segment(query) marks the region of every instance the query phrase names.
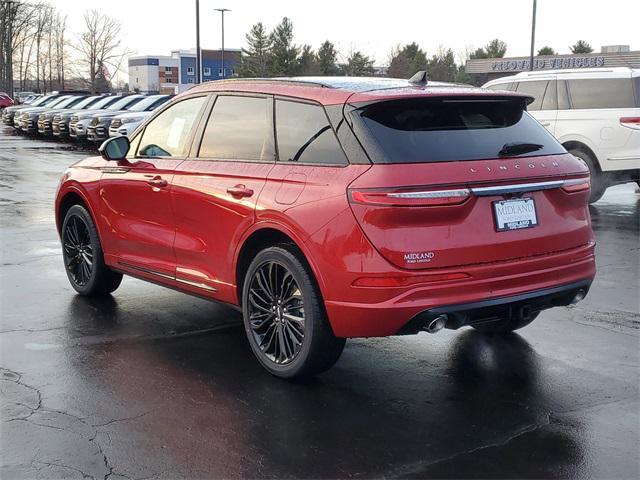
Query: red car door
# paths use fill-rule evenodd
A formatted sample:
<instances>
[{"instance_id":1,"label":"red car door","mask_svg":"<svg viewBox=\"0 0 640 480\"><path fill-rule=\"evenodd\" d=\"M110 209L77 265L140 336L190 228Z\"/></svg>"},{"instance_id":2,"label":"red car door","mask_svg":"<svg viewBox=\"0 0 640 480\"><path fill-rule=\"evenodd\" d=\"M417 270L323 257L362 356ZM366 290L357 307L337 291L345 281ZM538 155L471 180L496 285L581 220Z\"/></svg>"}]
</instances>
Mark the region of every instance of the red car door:
<instances>
[{"instance_id":1,"label":"red car door","mask_svg":"<svg viewBox=\"0 0 640 480\"><path fill-rule=\"evenodd\" d=\"M108 263L119 268L156 279L174 279L176 261L173 247L176 226L170 195L175 169L187 156L197 121L209 97L201 95L176 102L157 115L133 141L128 160L104 168L100 186L100 212L104 226L103 245Z\"/></svg>"},{"instance_id":2,"label":"red car door","mask_svg":"<svg viewBox=\"0 0 640 480\"><path fill-rule=\"evenodd\" d=\"M236 302L234 253L241 235L254 223L256 205L267 176L273 167L275 160L272 117L272 97L261 95L223 95L218 95L204 127L201 141L192 148L193 156L176 168L171 194L175 213L176 233L174 247L176 258L176 280L185 285L194 292L229 302Z\"/></svg>"}]
</instances>

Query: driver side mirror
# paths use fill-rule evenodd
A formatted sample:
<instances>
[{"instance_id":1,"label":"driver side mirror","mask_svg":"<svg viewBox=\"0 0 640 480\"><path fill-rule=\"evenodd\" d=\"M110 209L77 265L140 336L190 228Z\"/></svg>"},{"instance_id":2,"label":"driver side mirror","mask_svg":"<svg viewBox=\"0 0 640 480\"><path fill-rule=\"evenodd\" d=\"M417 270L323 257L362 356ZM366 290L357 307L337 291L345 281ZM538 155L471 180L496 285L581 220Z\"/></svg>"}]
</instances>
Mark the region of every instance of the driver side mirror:
<instances>
[{"instance_id":1,"label":"driver side mirror","mask_svg":"<svg viewBox=\"0 0 640 480\"><path fill-rule=\"evenodd\" d=\"M102 143L98 150L103 158L109 161L116 161L125 159L126 156L130 148L130 142L127 136L119 136L117 137L113 137L106 140Z\"/></svg>"}]
</instances>

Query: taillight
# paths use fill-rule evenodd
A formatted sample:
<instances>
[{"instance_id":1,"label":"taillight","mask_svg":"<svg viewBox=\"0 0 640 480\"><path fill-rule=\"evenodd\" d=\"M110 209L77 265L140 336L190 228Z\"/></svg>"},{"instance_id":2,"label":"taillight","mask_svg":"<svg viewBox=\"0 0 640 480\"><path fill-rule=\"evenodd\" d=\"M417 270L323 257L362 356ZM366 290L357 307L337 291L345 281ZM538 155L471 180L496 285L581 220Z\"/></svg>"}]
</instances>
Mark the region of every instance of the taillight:
<instances>
[{"instance_id":1,"label":"taillight","mask_svg":"<svg viewBox=\"0 0 640 480\"><path fill-rule=\"evenodd\" d=\"M349 190L349 197L351 202L368 205L391 206L441 206L462 204L469 198L471 193L469 189L464 188L460 189L438 190L402 189L361 189Z\"/></svg>"},{"instance_id":2,"label":"taillight","mask_svg":"<svg viewBox=\"0 0 640 480\"><path fill-rule=\"evenodd\" d=\"M581 178L579 179L575 179L565 180L562 186L563 190L568 193L572 193L589 190L590 188L590 182L589 178Z\"/></svg>"},{"instance_id":3,"label":"taillight","mask_svg":"<svg viewBox=\"0 0 640 480\"><path fill-rule=\"evenodd\" d=\"M621 117L619 121L621 125L629 128L636 129L640 130L640 117Z\"/></svg>"},{"instance_id":4,"label":"taillight","mask_svg":"<svg viewBox=\"0 0 640 480\"><path fill-rule=\"evenodd\" d=\"M440 282L445 281L460 280L470 278L470 275L460 272L440 274L417 275L397 277L362 277L355 280L351 285L358 287L376 287L383 288L404 287L424 283Z\"/></svg>"}]
</instances>

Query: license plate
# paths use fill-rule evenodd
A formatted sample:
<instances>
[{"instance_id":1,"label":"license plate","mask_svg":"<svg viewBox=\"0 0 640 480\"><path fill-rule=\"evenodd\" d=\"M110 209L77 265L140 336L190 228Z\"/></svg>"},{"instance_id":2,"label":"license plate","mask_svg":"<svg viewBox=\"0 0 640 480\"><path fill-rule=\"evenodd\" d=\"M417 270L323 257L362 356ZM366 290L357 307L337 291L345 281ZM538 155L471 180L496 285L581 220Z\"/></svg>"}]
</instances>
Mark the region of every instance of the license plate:
<instances>
[{"instance_id":1,"label":"license plate","mask_svg":"<svg viewBox=\"0 0 640 480\"><path fill-rule=\"evenodd\" d=\"M496 231L507 231L535 227L538 223L534 199L532 198L520 198L493 202L493 206Z\"/></svg>"}]
</instances>

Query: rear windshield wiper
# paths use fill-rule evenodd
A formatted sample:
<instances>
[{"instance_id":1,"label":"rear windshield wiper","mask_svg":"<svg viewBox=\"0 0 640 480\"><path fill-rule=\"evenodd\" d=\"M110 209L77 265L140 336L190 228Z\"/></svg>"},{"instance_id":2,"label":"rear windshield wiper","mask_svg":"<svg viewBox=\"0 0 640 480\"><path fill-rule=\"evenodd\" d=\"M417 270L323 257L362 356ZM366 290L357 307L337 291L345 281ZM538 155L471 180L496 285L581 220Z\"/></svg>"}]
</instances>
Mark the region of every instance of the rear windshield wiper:
<instances>
[{"instance_id":1,"label":"rear windshield wiper","mask_svg":"<svg viewBox=\"0 0 640 480\"><path fill-rule=\"evenodd\" d=\"M535 143L517 142L513 142L504 144L499 152L498 151L499 156L519 155L535 151L542 149L544 145Z\"/></svg>"}]
</instances>

